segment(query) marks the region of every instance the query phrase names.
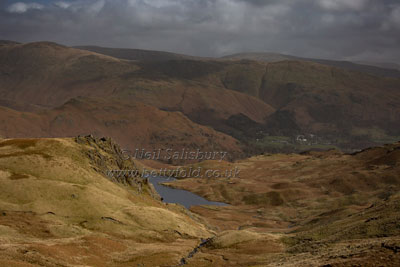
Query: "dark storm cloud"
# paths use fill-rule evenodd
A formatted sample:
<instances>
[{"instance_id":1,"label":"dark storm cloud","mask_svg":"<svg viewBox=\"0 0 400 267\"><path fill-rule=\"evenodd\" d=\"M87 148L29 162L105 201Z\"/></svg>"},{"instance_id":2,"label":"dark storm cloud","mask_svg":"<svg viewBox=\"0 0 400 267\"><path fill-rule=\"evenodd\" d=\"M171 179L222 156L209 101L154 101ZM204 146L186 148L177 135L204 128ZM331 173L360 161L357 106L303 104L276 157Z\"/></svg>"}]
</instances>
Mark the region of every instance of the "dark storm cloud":
<instances>
[{"instance_id":1,"label":"dark storm cloud","mask_svg":"<svg viewBox=\"0 0 400 267\"><path fill-rule=\"evenodd\" d=\"M214 0L110 0L33 1L9 1L1 6L0 17L0 38L25 42L44 40L54 41L69 45L92 44L116 47L127 47L162 50L205 56L216 56L245 51L268 51L292 54L300 56L358 60L385 61L400 62L400 2L392 0Z\"/></svg>"}]
</instances>

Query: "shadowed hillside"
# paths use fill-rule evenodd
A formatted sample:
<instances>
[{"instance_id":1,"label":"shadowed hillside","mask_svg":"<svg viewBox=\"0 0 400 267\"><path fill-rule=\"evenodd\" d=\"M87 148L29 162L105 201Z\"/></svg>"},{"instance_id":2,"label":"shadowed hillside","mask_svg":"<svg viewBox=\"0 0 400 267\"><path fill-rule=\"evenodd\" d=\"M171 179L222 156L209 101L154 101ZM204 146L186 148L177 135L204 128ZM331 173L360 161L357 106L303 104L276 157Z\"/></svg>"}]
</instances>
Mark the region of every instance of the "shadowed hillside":
<instances>
[{"instance_id":1,"label":"shadowed hillside","mask_svg":"<svg viewBox=\"0 0 400 267\"><path fill-rule=\"evenodd\" d=\"M243 113L257 121L262 121L265 115L273 112L273 108L256 98L218 86L179 77L172 78L173 73L164 73L169 67L161 63L156 67L130 62L86 51L66 47L51 43L42 42L22 45L18 44L9 44L0 48L0 99L2 104L4 123L12 118L14 126L7 123L2 124L1 135L11 137L30 137L72 136L78 133L108 134L126 146L133 147L139 144L144 147L179 147L196 143L199 148L206 148L221 143L215 147L224 147L230 152L240 151L234 141L229 137L212 139L212 136L224 136L219 133L210 134L211 130L197 125L185 117L207 117L207 112L211 112L216 120L224 121L234 114ZM82 96L87 98L109 99L98 102L99 107L92 103L93 114L85 114L84 104L74 108L67 114L60 114L60 107L67 103L65 109L72 108L68 101ZM154 118L148 122L140 118L154 113L164 114L163 118L171 115L169 122L160 118L160 123ZM108 108L105 112L111 116L110 121L99 122L102 115L102 103L107 103ZM171 133L181 129L182 136L174 134L168 135L164 128L169 128ZM139 111L130 103L144 103ZM86 129L82 129L79 122L82 118L87 124ZM197 128L205 129L206 138ZM135 130L125 127L134 124ZM200 63L198 71L204 71L203 67ZM149 129L148 131L137 131L142 128ZM138 120L142 121L145 125L139 124ZM199 75L196 71L192 75ZM22 110L25 114L18 114ZM29 125L32 129L27 131ZM145 136L141 139L138 135Z\"/></svg>"},{"instance_id":2,"label":"shadowed hillside","mask_svg":"<svg viewBox=\"0 0 400 267\"><path fill-rule=\"evenodd\" d=\"M109 48L96 46L76 46L75 48L89 51L110 56L121 59L141 61L162 61L182 59L191 59L189 58L195 59L196 57L186 55L178 54L167 52L136 49Z\"/></svg>"},{"instance_id":3,"label":"shadowed hillside","mask_svg":"<svg viewBox=\"0 0 400 267\"><path fill-rule=\"evenodd\" d=\"M318 63L326 65L340 68L353 71L356 71L379 76L400 78L400 73L398 64L387 64L367 63L346 61L328 60L324 59L306 58L299 57L288 55L273 53L239 53L237 54L229 55L222 57L222 59L233 60L252 60L266 62L275 62L291 60L300 61L305 61Z\"/></svg>"},{"instance_id":4,"label":"shadowed hillside","mask_svg":"<svg viewBox=\"0 0 400 267\"><path fill-rule=\"evenodd\" d=\"M231 137L216 131L210 128L195 124L180 112L166 112L141 103L126 103L113 99L106 100L97 99L76 98L57 108L32 113L28 112L20 112L5 108L0 108L0 118L1 123L0 130L5 138L10 136L19 137L54 137L63 136L70 137L79 135L112 136L119 141L122 146L133 151L137 148L150 150L155 149L168 149L179 150L183 148L200 149L204 151L220 150L229 152L229 158L239 157L241 150L238 141Z\"/></svg>"},{"instance_id":5,"label":"shadowed hillside","mask_svg":"<svg viewBox=\"0 0 400 267\"><path fill-rule=\"evenodd\" d=\"M194 123L209 126L239 140L243 150L250 154L258 154L264 152L288 152L335 147L350 150L363 148L376 144L396 141L400 135L400 93L400 79L377 76L306 61L282 61L269 63L246 60L221 60L185 58L162 60L126 60L46 42L26 44L8 43L0 47L0 102L3 106L13 110L35 113L56 108L77 97L113 99L114 105L139 102L169 112L181 112ZM6 133L4 125L2 135L13 137L22 135L12 127L8 127ZM124 141L114 132L110 134L125 145ZM52 136L47 128L42 128L44 136ZM122 114L116 114L115 120L124 120ZM92 132L103 132L102 128L94 128ZM24 122L20 117L13 117L19 121Z\"/></svg>"}]
</instances>

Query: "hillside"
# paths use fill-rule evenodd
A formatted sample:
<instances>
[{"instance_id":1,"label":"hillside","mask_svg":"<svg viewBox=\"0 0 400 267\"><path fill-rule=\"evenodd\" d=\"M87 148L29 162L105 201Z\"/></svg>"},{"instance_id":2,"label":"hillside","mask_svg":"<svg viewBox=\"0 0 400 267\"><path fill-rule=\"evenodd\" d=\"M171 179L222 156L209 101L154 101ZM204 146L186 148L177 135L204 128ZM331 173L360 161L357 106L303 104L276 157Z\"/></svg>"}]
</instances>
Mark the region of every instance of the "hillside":
<instances>
[{"instance_id":1,"label":"hillside","mask_svg":"<svg viewBox=\"0 0 400 267\"><path fill-rule=\"evenodd\" d=\"M313 62L335 67L341 68L347 70L356 71L369 74L374 75L385 77L389 77L400 78L400 73L398 64L386 64L358 62L344 61L330 60L324 59L308 58L298 57L289 55L274 53L239 53L237 54L229 55L222 57L222 59L229 60L250 60L266 62L275 62L292 60L299 61Z\"/></svg>"},{"instance_id":2,"label":"hillside","mask_svg":"<svg viewBox=\"0 0 400 267\"><path fill-rule=\"evenodd\" d=\"M119 146L110 139L95 139L88 137L73 139L12 139L0 140L0 266L65 266L76 265L99 266L124 266L141 264L147 266L154 266L162 264L175 265L200 242L200 238L212 236L212 232L193 215L176 205L166 205L158 201L151 186L141 178L132 178L121 180L111 180L101 172L107 169L132 168L141 168L140 163L123 160Z\"/></svg>"},{"instance_id":3,"label":"hillside","mask_svg":"<svg viewBox=\"0 0 400 267\"><path fill-rule=\"evenodd\" d=\"M336 144L340 147L345 147L349 144L354 144L356 148L358 142L367 141L391 140L389 136L395 137L393 141L399 138L399 128L400 100L399 96L400 80L396 78L384 78L345 70L316 63L296 61L285 61L268 63L264 66L241 61L228 70L224 84L228 88L249 94L259 98L276 109L275 113L266 118L264 131L277 136L309 133L318 136L326 140L317 142Z\"/></svg>"},{"instance_id":4,"label":"hillside","mask_svg":"<svg viewBox=\"0 0 400 267\"><path fill-rule=\"evenodd\" d=\"M396 266L400 261L397 251L400 246L399 234L400 143L370 149L351 155L333 151L286 155L280 154L259 156L234 162L207 161L186 167L202 167L203 172L209 169L223 171L236 167L240 169L240 176L235 178L189 178L170 183L169 186L187 189L209 199L227 202L231 206L194 206L188 211L179 205L163 203L146 178L125 176L111 177L106 175L108 170L143 170L143 163L125 158L118 144L109 138L96 138L89 136L74 138L36 139L0 139L0 264L9 266L28 265L38 266L75 265L100 266L176 266L180 263L189 266L246 266L253 265L270 266L317 265L372 266L383 263L387 266Z\"/></svg>"},{"instance_id":5,"label":"hillside","mask_svg":"<svg viewBox=\"0 0 400 267\"><path fill-rule=\"evenodd\" d=\"M170 60L191 59L195 59L196 57L168 52L147 50L137 49L110 48L95 46L77 46L73 48L89 51L110 56L121 59L140 61L166 61Z\"/></svg>"},{"instance_id":6,"label":"hillside","mask_svg":"<svg viewBox=\"0 0 400 267\"><path fill-rule=\"evenodd\" d=\"M92 134L96 136L112 136L126 149L133 151L137 148L149 150L158 149L167 149L180 150L184 148L200 149L204 151L211 151L215 149L229 152L229 158L240 156L241 149L237 140L229 136L216 131L210 128L195 124L180 112L168 112L140 103L124 103L119 100L107 99L80 98L72 99L60 107L36 112L21 112L6 108L0 108L0 131L4 137L15 137L20 138L28 136L33 138L62 136L69 137Z\"/></svg>"},{"instance_id":7,"label":"hillside","mask_svg":"<svg viewBox=\"0 0 400 267\"><path fill-rule=\"evenodd\" d=\"M90 122L94 116L100 119L100 115L82 115L77 109L83 108L84 104L67 115L68 119L78 122L81 117L91 117L84 120L92 127L85 128L92 133L104 133L111 136L123 144L132 147L139 144L144 147L183 145L184 142L200 142L200 147L212 146L216 142L220 142L221 138L208 143L209 138L201 137L201 131L187 129L204 128L207 135L213 131L200 126L185 117L208 117L210 112L216 121L224 121L234 114L242 113L257 121L262 121L265 115L272 113L274 109L257 98L223 88L180 78L168 78L165 74L149 70L152 66L147 66L81 50L44 42L23 45L17 44L7 45L0 48L0 101L3 106L1 136L16 137L35 137L72 136L83 131L78 123L72 125L64 121L65 127L56 133L52 129L51 125L56 113L72 100L81 97L96 99L109 99L109 101L100 101L98 109L103 109L99 106L107 103L108 108L106 112L112 117L111 122ZM144 125L138 124L138 120L145 114L163 113L163 117L171 115L169 123L185 130L181 130L181 134L200 135L182 142L184 136L163 134L163 126L167 127L166 121L162 121L160 126L152 119L154 124L141 120ZM145 138L138 142L139 138L133 137L131 129L126 133L117 128L122 125L111 125L117 123L134 125L138 129L150 127L149 131L141 133ZM229 152L239 151L232 140L218 146L227 147ZM133 103L143 103L140 111L135 109ZM170 140L170 144L161 141L164 137ZM215 132L209 136L223 135ZM11 117L15 126L9 124ZM35 119L42 123L32 123ZM29 125L34 130L27 130ZM62 121L59 116L58 125ZM228 141L233 139L225 136ZM176 131L170 127L170 132ZM19 111L26 112L20 115ZM156 141L160 134L161 139ZM96 107L92 109L96 113ZM180 116L178 112L185 114Z\"/></svg>"},{"instance_id":8,"label":"hillside","mask_svg":"<svg viewBox=\"0 0 400 267\"><path fill-rule=\"evenodd\" d=\"M26 116L35 116L38 112L51 113L72 99L81 97L97 99L111 99L116 110L131 103L142 103L168 113L180 112L187 118L186 125L193 123L213 128L238 140L242 151L249 155L265 152L289 152L334 147L349 150L356 150L376 144L398 141L400 134L400 79L373 75L306 61L291 61L268 62L244 60L182 59L154 60L127 60L47 42L26 44L7 44L0 47L0 103L10 112L20 111L34 113ZM22 136L19 130L3 125L2 136ZM114 131L109 135L125 145L127 141ZM42 127L42 136L53 136L47 129ZM122 114L118 112L112 120L124 120ZM91 132L104 132L104 127L97 126ZM305 143L297 142L298 136L307 136ZM26 120L13 116L23 126ZM134 109L126 108L125 112L134 113ZM160 141L156 145L165 145ZM109 113L114 113L110 107Z\"/></svg>"},{"instance_id":9,"label":"hillside","mask_svg":"<svg viewBox=\"0 0 400 267\"><path fill-rule=\"evenodd\" d=\"M239 61L224 63L213 61L174 60L157 64L146 64L142 73L153 73L153 77L164 76L181 80L193 80L200 83L206 80L210 84L245 93L260 99L277 110L275 114L266 114L263 121L257 120L245 113L251 120L261 124L257 128L274 135L282 135L283 130L285 135L290 135L302 133L314 133L332 141L345 137L337 142L344 144L354 142L353 138L377 141L384 139L392 140L387 136L398 136L397 127L399 119L396 115L399 104L398 95L399 79L383 78L345 70L335 67L311 63L306 61L289 61L266 64ZM193 121L206 125L210 125L216 129L235 136L240 139L244 132L236 127L232 128L232 117L227 121L223 122L214 115L212 109L203 111L209 116L197 116L183 110ZM341 125L342 119L332 117L331 113L351 115L346 125ZM378 126L372 131L367 129L363 126L373 123ZM292 130L288 126L291 120L295 125ZM379 99L374 97L377 93L382 94ZM280 119L279 125L275 122L276 117ZM287 114L282 121L282 114Z\"/></svg>"},{"instance_id":10,"label":"hillside","mask_svg":"<svg viewBox=\"0 0 400 267\"><path fill-rule=\"evenodd\" d=\"M400 143L373 148L351 155L337 151L315 152L287 155L267 155L254 157L233 163L221 163L210 161L188 166L194 168L201 167L203 171L219 169L222 173L233 168L240 168L240 178L191 178L169 183L169 186L186 189L214 201L224 201L233 205L228 207L193 207L191 210L203 216L211 224L215 225L223 232L235 230L273 234L269 237L247 237L247 241L234 245L227 240L221 244L222 232L216 239L215 244L202 251L205 255L222 256L240 266L256 265L269 266L378 266L397 266L400 261L398 250L400 246L400 230L398 222L400 217ZM270 250L269 254L261 251L261 247ZM283 244L284 253L278 249ZM274 237L283 242L277 244Z\"/></svg>"}]
</instances>

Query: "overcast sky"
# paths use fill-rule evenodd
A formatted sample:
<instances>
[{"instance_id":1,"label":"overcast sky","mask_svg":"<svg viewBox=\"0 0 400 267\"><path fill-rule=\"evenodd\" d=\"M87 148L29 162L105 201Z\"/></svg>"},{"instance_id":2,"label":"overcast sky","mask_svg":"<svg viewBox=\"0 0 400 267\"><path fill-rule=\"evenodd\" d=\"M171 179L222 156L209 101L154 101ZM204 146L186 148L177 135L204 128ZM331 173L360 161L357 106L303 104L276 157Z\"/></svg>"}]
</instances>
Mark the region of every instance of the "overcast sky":
<instances>
[{"instance_id":1,"label":"overcast sky","mask_svg":"<svg viewBox=\"0 0 400 267\"><path fill-rule=\"evenodd\" d=\"M241 52L274 52L290 54L298 56L400 63L400 0L394 0L68 0L61 1L43 0L21 1L0 0L0 39L5 39L23 42L42 41L52 41L68 45L84 45L88 44L112 47L136 48L168 51L201 56L219 56Z\"/></svg>"}]
</instances>

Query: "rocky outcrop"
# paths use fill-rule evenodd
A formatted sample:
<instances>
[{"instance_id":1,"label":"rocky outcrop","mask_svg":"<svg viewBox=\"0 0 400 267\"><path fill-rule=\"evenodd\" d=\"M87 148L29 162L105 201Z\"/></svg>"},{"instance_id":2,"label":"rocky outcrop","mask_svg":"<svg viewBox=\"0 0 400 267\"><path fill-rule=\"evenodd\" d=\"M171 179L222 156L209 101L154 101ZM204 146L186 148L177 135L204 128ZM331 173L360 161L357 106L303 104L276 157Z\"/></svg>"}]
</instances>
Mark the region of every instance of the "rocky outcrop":
<instances>
[{"instance_id":1,"label":"rocky outcrop","mask_svg":"<svg viewBox=\"0 0 400 267\"><path fill-rule=\"evenodd\" d=\"M152 196L157 199L159 199L159 197L155 190L150 184L147 179L140 176L140 172L135 162L131 159L126 159L123 154L123 151L119 145L112 139L108 137L97 138L92 135L85 136L79 136L74 139L77 143L85 146L84 152L90 160L92 167L95 171L100 173L108 179L116 183L133 188L140 194L146 191Z\"/></svg>"}]
</instances>

